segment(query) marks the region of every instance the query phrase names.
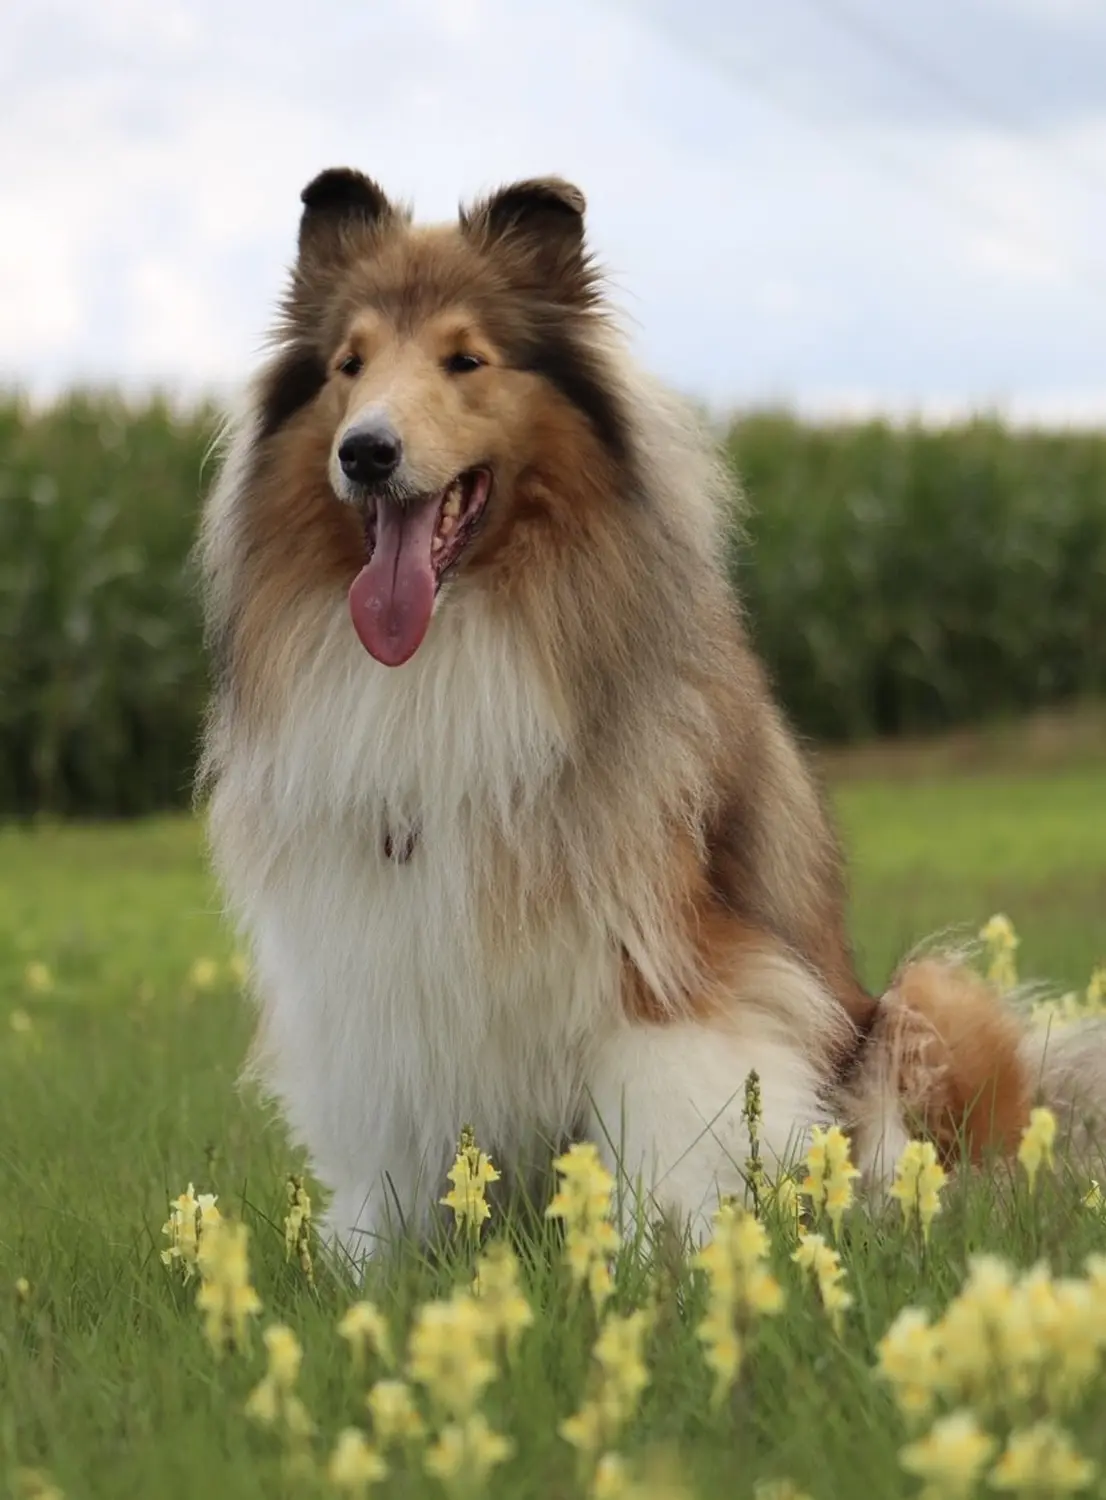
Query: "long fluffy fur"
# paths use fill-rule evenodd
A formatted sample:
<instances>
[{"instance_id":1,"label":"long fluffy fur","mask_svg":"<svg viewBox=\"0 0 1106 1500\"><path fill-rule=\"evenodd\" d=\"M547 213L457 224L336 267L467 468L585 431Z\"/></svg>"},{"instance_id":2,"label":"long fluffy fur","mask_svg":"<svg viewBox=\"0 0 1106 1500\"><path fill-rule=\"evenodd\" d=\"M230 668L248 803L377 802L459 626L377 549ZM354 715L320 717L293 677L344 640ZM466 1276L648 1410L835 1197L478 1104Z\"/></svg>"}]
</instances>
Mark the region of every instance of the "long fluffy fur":
<instances>
[{"instance_id":1,"label":"long fluffy fur","mask_svg":"<svg viewBox=\"0 0 1106 1500\"><path fill-rule=\"evenodd\" d=\"M357 174L326 174L307 194L299 260L273 354L234 421L201 536L210 637L220 677L203 759L216 866L253 951L261 1019L252 1065L332 1190L332 1236L358 1258L394 1223L426 1226L458 1127L466 1120L505 1164L521 1170L557 1140L585 1132L659 1203L703 1227L721 1192L741 1190L741 1086L750 1067L761 1075L768 1155L792 1154L813 1122L844 1112L869 1172L877 1175L914 1118L945 1144L967 1118L974 1150L1009 1142L1029 1106L1042 1057L988 989L959 966L924 960L899 973L881 1004L861 989L845 941L840 860L817 788L772 700L728 587L724 554L733 498L707 433L633 364L600 304L594 272L573 239L574 189L527 184L465 214L458 229L419 231ZM528 369L524 381L504 370L497 410L523 412L505 447L528 449L497 481L497 512L479 549L441 596L427 639L406 667L383 669L364 653L349 623L345 594L357 558L327 481L326 459L343 416L328 368L340 327L362 306L383 307L404 338L450 300L465 302ZM1046 1085L1102 1096L1101 1054L1067 1042L1044 1063ZM399 277L406 288L402 314L382 299Z\"/></svg>"}]
</instances>

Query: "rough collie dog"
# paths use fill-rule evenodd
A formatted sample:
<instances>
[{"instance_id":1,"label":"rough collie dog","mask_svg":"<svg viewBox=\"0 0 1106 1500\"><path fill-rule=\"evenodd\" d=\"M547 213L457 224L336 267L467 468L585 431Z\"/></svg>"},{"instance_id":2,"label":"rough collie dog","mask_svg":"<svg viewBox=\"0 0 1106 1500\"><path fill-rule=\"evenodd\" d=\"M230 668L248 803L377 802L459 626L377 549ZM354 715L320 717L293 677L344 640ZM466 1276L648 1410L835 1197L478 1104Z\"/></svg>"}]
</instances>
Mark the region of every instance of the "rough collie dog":
<instances>
[{"instance_id":1,"label":"rough collie dog","mask_svg":"<svg viewBox=\"0 0 1106 1500\"><path fill-rule=\"evenodd\" d=\"M834 1116L850 1124L861 1165L877 1176L913 1127L974 1154L1015 1142L1041 1077L1063 1101L1103 1077L1079 1040L1042 1067L1042 1048L986 984L947 958L907 963L880 998L859 983L844 930L841 860L817 788L772 698L726 578L723 535L734 501L709 439L627 357L584 242L584 196L560 179L518 182L463 210L455 223L421 228L368 177L346 169L324 171L304 190L297 259L269 358L253 383L206 512L202 541L210 640L219 679L204 758L213 845L220 874L252 948L261 1018L255 1065L331 1192L329 1231L357 1258L391 1225L426 1228L463 1121L503 1165L521 1170L562 1138L586 1134L653 1203L702 1229L722 1194L742 1190L742 1086L751 1068L760 1075L767 1155L786 1158L814 1122Z\"/></svg>"}]
</instances>

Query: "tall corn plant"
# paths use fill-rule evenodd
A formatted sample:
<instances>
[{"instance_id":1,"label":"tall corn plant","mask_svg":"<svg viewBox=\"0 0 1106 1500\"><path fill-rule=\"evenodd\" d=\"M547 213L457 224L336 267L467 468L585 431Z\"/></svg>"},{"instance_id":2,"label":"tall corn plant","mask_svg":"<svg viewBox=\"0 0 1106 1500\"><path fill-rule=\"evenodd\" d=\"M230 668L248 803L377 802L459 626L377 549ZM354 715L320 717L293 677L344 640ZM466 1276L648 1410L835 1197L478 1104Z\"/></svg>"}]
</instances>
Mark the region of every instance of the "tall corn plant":
<instances>
[{"instance_id":1,"label":"tall corn plant","mask_svg":"<svg viewBox=\"0 0 1106 1500\"><path fill-rule=\"evenodd\" d=\"M207 414L181 421L157 400L134 413L112 398L77 393L38 415L13 398L0 405L0 806L16 813L132 814L186 801L205 686L197 603L187 561L196 521L203 452L213 422Z\"/></svg>"}]
</instances>

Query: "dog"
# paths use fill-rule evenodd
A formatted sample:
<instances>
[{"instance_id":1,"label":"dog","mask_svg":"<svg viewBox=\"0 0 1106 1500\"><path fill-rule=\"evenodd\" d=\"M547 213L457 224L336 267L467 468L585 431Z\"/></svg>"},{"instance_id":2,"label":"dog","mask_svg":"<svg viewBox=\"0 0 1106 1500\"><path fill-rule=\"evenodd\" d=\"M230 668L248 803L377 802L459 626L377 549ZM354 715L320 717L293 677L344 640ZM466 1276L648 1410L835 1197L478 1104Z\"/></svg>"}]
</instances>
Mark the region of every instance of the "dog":
<instances>
[{"instance_id":1,"label":"dog","mask_svg":"<svg viewBox=\"0 0 1106 1500\"><path fill-rule=\"evenodd\" d=\"M846 934L842 860L821 792L754 654L723 560L736 497L707 430L631 359L586 241L584 194L557 177L513 183L460 210L456 222L422 226L365 174L325 170L303 190L297 254L268 354L231 426L200 533L208 641L217 677L200 772L216 869L251 951L260 1022L251 1064L329 1191L328 1239L360 1263L395 1229L427 1233L462 1122L505 1168L526 1174L557 1141L591 1137L619 1178L701 1238L722 1194L744 1192L743 1080L760 1076L764 1159L789 1161L817 1121L842 1120L868 1180L880 1182L912 1130L923 1129L946 1156L1013 1150L1035 1097L1068 1107L1103 1097L1102 1046L1077 1027L1050 1045L956 955L907 959L880 996L860 984Z\"/></svg>"}]
</instances>

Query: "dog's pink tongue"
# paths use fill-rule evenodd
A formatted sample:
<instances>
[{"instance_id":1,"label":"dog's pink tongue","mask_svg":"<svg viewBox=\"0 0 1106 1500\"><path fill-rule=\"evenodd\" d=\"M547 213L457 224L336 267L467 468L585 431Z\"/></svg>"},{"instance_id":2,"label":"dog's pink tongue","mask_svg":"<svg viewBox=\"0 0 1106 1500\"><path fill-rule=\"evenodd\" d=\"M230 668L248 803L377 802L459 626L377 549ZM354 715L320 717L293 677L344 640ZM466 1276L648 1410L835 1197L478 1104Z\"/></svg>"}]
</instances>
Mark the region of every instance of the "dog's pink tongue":
<instances>
[{"instance_id":1,"label":"dog's pink tongue","mask_svg":"<svg viewBox=\"0 0 1106 1500\"><path fill-rule=\"evenodd\" d=\"M353 625L364 647L376 660L387 666L400 666L417 651L428 629L434 604L435 584L431 547L438 514L437 498L411 512L381 501L377 512L375 549L370 560L350 586L348 601Z\"/></svg>"}]
</instances>

